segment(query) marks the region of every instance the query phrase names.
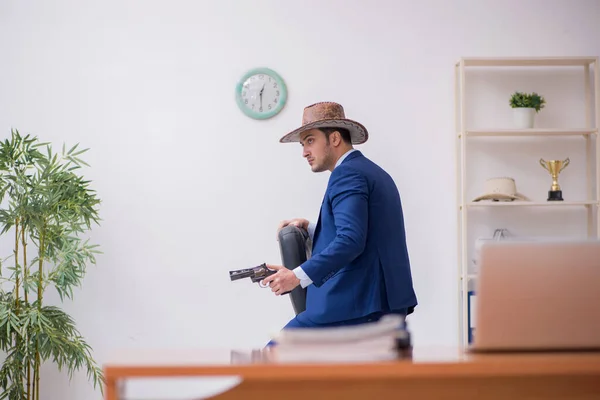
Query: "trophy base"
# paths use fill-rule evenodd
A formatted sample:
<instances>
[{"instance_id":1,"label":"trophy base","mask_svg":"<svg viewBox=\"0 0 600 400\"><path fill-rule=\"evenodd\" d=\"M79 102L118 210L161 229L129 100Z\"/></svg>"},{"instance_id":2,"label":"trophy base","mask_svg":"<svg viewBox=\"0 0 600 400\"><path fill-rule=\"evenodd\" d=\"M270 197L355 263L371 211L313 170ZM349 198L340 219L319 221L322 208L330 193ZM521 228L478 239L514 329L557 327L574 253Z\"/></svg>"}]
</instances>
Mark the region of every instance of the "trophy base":
<instances>
[{"instance_id":1,"label":"trophy base","mask_svg":"<svg viewBox=\"0 0 600 400\"><path fill-rule=\"evenodd\" d=\"M554 190L556 191L551 190L549 191L548 192L548 201L563 201L562 192L562 190Z\"/></svg>"}]
</instances>

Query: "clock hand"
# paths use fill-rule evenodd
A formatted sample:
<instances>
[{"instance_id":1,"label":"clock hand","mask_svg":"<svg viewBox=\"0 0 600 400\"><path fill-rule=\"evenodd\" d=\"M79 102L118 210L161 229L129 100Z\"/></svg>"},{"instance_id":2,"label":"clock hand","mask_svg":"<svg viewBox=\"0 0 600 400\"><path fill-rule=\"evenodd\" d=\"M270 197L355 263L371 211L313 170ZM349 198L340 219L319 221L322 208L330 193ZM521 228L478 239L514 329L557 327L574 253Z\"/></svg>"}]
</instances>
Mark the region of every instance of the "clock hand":
<instances>
[{"instance_id":1,"label":"clock hand","mask_svg":"<svg viewBox=\"0 0 600 400\"><path fill-rule=\"evenodd\" d=\"M261 89L259 94L260 98L260 105L262 109L262 98L265 85L264 83L263 86Z\"/></svg>"}]
</instances>

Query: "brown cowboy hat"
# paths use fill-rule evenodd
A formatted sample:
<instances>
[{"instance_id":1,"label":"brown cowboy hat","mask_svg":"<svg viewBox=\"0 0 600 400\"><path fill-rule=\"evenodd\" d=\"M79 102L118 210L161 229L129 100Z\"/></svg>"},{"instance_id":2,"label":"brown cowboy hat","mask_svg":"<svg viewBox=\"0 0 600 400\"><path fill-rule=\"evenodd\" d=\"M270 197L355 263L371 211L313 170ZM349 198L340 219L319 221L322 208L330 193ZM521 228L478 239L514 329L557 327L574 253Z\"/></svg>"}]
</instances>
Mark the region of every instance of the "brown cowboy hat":
<instances>
[{"instance_id":1,"label":"brown cowboy hat","mask_svg":"<svg viewBox=\"0 0 600 400\"><path fill-rule=\"evenodd\" d=\"M323 128L346 128L350 133L352 144L362 144L368 140L368 131L363 125L355 121L346 118L343 107L340 104L332 102L319 102L306 107L304 110L301 127L287 134L280 139L281 143L299 142L301 133L307 130Z\"/></svg>"}]
</instances>

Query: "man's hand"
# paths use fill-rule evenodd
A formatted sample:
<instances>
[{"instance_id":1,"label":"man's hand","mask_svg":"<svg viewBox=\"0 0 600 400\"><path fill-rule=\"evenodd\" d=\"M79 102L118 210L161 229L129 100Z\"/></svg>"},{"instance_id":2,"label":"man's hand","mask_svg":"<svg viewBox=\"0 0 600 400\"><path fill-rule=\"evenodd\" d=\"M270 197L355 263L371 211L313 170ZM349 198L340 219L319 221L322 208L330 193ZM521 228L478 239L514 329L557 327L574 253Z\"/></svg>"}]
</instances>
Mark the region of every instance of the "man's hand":
<instances>
[{"instance_id":1,"label":"man's hand","mask_svg":"<svg viewBox=\"0 0 600 400\"><path fill-rule=\"evenodd\" d=\"M278 296L282 294L290 291L300 284L300 280L296 276L293 271L288 269L283 266L275 265L271 265L267 264L267 268L272 270L276 270L276 273L262 280L262 285L268 285L274 293Z\"/></svg>"},{"instance_id":2,"label":"man's hand","mask_svg":"<svg viewBox=\"0 0 600 400\"><path fill-rule=\"evenodd\" d=\"M280 230L285 227L289 225L293 225L308 231L309 222L307 219L299 218L294 218L296 219L285 220L281 221L278 227L277 232L277 241L278 239L278 235Z\"/></svg>"}]
</instances>

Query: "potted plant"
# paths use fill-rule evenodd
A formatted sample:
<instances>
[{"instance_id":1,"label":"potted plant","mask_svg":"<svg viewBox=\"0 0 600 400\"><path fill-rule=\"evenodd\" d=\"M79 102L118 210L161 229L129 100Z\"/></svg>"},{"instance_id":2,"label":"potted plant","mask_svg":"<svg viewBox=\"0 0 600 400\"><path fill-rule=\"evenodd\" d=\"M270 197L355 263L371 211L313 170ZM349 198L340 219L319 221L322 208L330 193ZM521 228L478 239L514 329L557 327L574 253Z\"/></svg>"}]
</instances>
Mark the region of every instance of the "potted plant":
<instances>
[{"instance_id":1,"label":"potted plant","mask_svg":"<svg viewBox=\"0 0 600 400\"><path fill-rule=\"evenodd\" d=\"M88 264L94 264L97 247L80 236L90 229L92 223L98 223L98 200L88 181L75 173L83 165L87 165L79 156L87 150L78 150L76 145L66 152L64 144L62 154L54 153L51 146L29 135L21 136L18 131L12 129L11 138L0 142L0 239L6 240L12 249L12 253L0 259L0 352L4 353L4 360L0 368L0 398L19 400L40 400L40 366L47 360L53 361L60 370L66 369L70 375L84 367L90 380L103 391L104 378L101 370L92 357L91 348L78 331L72 318L57 306L45 304L45 294L50 290L57 290L61 300L72 299L74 287L81 285Z\"/></svg>"},{"instance_id":2,"label":"potted plant","mask_svg":"<svg viewBox=\"0 0 600 400\"><path fill-rule=\"evenodd\" d=\"M513 109L514 122L517 128L522 129L534 128L534 122L535 114L539 112L545 105L545 99L541 96L534 92L532 93L525 93L516 91L510 98L509 104Z\"/></svg>"}]
</instances>

